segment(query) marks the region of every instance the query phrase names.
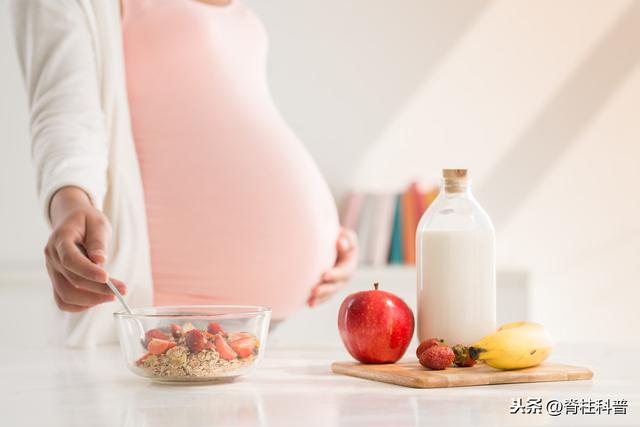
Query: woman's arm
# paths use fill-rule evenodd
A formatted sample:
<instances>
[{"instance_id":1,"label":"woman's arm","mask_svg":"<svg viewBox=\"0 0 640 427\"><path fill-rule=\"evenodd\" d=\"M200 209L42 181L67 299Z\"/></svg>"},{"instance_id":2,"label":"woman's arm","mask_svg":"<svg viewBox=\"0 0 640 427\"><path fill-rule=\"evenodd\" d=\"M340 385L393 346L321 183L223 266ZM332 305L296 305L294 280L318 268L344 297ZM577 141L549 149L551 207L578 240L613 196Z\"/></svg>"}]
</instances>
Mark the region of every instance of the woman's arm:
<instances>
[{"instance_id":1,"label":"woman's arm","mask_svg":"<svg viewBox=\"0 0 640 427\"><path fill-rule=\"evenodd\" d=\"M99 264L105 262L110 225L100 210L106 189L107 176L107 134L101 102L99 78L95 47L82 1L76 0L9 0L9 8L17 53L25 84L30 112L32 154L37 174L37 185L41 206L53 229L45 250L46 265L52 283L55 299L60 309L67 311L82 311L96 304L114 299L105 284L108 275ZM123 292L123 283L117 283Z\"/></svg>"},{"instance_id":2,"label":"woman's arm","mask_svg":"<svg viewBox=\"0 0 640 427\"><path fill-rule=\"evenodd\" d=\"M107 181L107 134L104 114L101 106L100 87L95 47L80 0L9 0L10 19L20 66L23 75L29 105L32 155L37 175L36 181L42 210L49 220L49 209L53 195L62 187L73 186L83 189L97 209L101 209Z\"/></svg>"},{"instance_id":3,"label":"woman's arm","mask_svg":"<svg viewBox=\"0 0 640 427\"><path fill-rule=\"evenodd\" d=\"M87 194L77 187L64 187L55 193L51 202L51 219L53 230L45 248L46 265L52 284L55 301L61 310L74 312L83 311L97 304L112 301L114 297L109 289L105 284L109 276L101 266L106 261L107 247L111 232L109 223L104 215L93 207ZM126 287L122 282L112 279L122 293L126 293Z\"/></svg>"},{"instance_id":4,"label":"woman's arm","mask_svg":"<svg viewBox=\"0 0 640 427\"><path fill-rule=\"evenodd\" d=\"M105 284L108 278L107 273L100 266L106 261L107 247L111 231L109 223L103 214L92 205L90 199L84 191L76 187L64 187L55 193L51 201L51 220L53 230L45 248L45 257L47 269L53 288L53 293L56 303L61 310L74 312L83 311L97 304L113 300L114 296ZM126 288L122 282L112 279L122 294L126 292Z\"/></svg>"}]
</instances>

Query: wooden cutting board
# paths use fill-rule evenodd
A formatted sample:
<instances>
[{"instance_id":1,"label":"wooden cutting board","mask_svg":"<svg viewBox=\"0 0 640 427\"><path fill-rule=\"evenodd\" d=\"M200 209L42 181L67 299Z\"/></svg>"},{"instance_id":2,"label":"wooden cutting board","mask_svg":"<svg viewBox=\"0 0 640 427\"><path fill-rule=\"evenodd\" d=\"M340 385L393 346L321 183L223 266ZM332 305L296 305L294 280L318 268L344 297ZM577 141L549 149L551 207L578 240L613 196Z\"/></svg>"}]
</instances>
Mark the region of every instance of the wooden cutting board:
<instances>
[{"instance_id":1,"label":"wooden cutting board","mask_svg":"<svg viewBox=\"0 0 640 427\"><path fill-rule=\"evenodd\" d=\"M352 362L334 362L331 367L333 372L402 386L418 388L436 388L517 383L583 380L590 380L593 376L593 372L586 368L562 364L546 363L535 367L523 369L506 371L498 370L483 364L468 368L459 368L455 367L440 371L427 370L418 363L404 363L373 365L368 365Z\"/></svg>"}]
</instances>

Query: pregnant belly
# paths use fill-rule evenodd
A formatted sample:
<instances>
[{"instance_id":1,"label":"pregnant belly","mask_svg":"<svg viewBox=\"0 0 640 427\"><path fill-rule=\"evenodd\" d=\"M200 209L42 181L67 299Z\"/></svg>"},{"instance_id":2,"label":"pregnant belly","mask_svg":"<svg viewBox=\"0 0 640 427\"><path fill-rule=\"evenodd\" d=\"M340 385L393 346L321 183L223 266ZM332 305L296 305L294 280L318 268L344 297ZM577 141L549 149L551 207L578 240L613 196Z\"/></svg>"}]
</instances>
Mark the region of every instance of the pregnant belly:
<instances>
[{"instance_id":1,"label":"pregnant belly","mask_svg":"<svg viewBox=\"0 0 640 427\"><path fill-rule=\"evenodd\" d=\"M135 133L145 194L151 249L152 268L156 304L257 304L272 307L274 318L283 318L304 305L310 290L318 281L322 272L331 267L335 260L335 244L338 232L338 220L334 202L326 184L308 153L295 137L283 126L255 123L251 126L239 126L221 122L210 124L208 132L198 131L177 134L169 132Z\"/></svg>"}]
</instances>

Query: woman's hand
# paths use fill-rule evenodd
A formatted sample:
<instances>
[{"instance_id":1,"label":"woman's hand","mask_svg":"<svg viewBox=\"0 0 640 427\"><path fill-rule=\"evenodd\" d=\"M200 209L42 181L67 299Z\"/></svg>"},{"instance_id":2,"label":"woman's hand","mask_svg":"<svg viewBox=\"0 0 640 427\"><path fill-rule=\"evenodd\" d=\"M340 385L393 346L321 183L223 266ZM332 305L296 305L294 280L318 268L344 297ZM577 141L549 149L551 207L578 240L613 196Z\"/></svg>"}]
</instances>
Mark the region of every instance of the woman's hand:
<instances>
[{"instance_id":1,"label":"woman's hand","mask_svg":"<svg viewBox=\"0 0 640 427\"><path fill-rule=\"evenodd\" d=\"M307 304L312 307L327 300L335 294L351 277L356 269L358 257L358 248L357 237L354 231L345 228L341 228L337 243L337 259L333 268L323 273L320 283L314 286L308 299Z\"/></svg>"},{"instance_id":2,"label":"woman's hand","mask_svg":"<svg viewBox=\"0 0 640 427\"><path fill-rule=\"evenodd\" d=\"M46 267L53 287L55 301L60 310L72 312L80 312L101 303L112 301L114 296L107 286L108 274L101 266L106 260L107 246L111 231L109 222L100 211L92 206L88 197L81 189L74 187L64 187L57 192L52 199L50 209L53 230L45 248ZM121 292L125 294L126 288L122 282L111 279Z\"/></svg>"}]
</instances>

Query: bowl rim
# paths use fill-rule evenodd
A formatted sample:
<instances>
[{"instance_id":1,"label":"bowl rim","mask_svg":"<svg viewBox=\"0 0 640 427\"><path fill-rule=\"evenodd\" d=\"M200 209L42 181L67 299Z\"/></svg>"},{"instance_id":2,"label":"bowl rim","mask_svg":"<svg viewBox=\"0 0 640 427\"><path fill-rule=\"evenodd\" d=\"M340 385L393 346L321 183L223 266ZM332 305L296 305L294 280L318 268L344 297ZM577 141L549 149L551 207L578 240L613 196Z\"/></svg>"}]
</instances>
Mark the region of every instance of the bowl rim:
<instances>
[{"instance_id":1,"label":"bowl rim","mask_svg":"<svg viewBox=\"0 0 640 427\"><path fill-rule=\"evenodd\" d=\"M132 308L132 314L127 313L125 310L114 312L113 316L117 318L226 318L247 315L270 314L272 310L268 307L255 305L232 305L216 304L214 305L183 305L161 306L151 306L136 308ZM232 309L237 310L232 312L216 314L202 312L198 313L180 313L181 310L193 310L197 311L199 309ZM163 309L169 311L166 313L153 313L152 310Z\"/></svg>"}]
</instances>

